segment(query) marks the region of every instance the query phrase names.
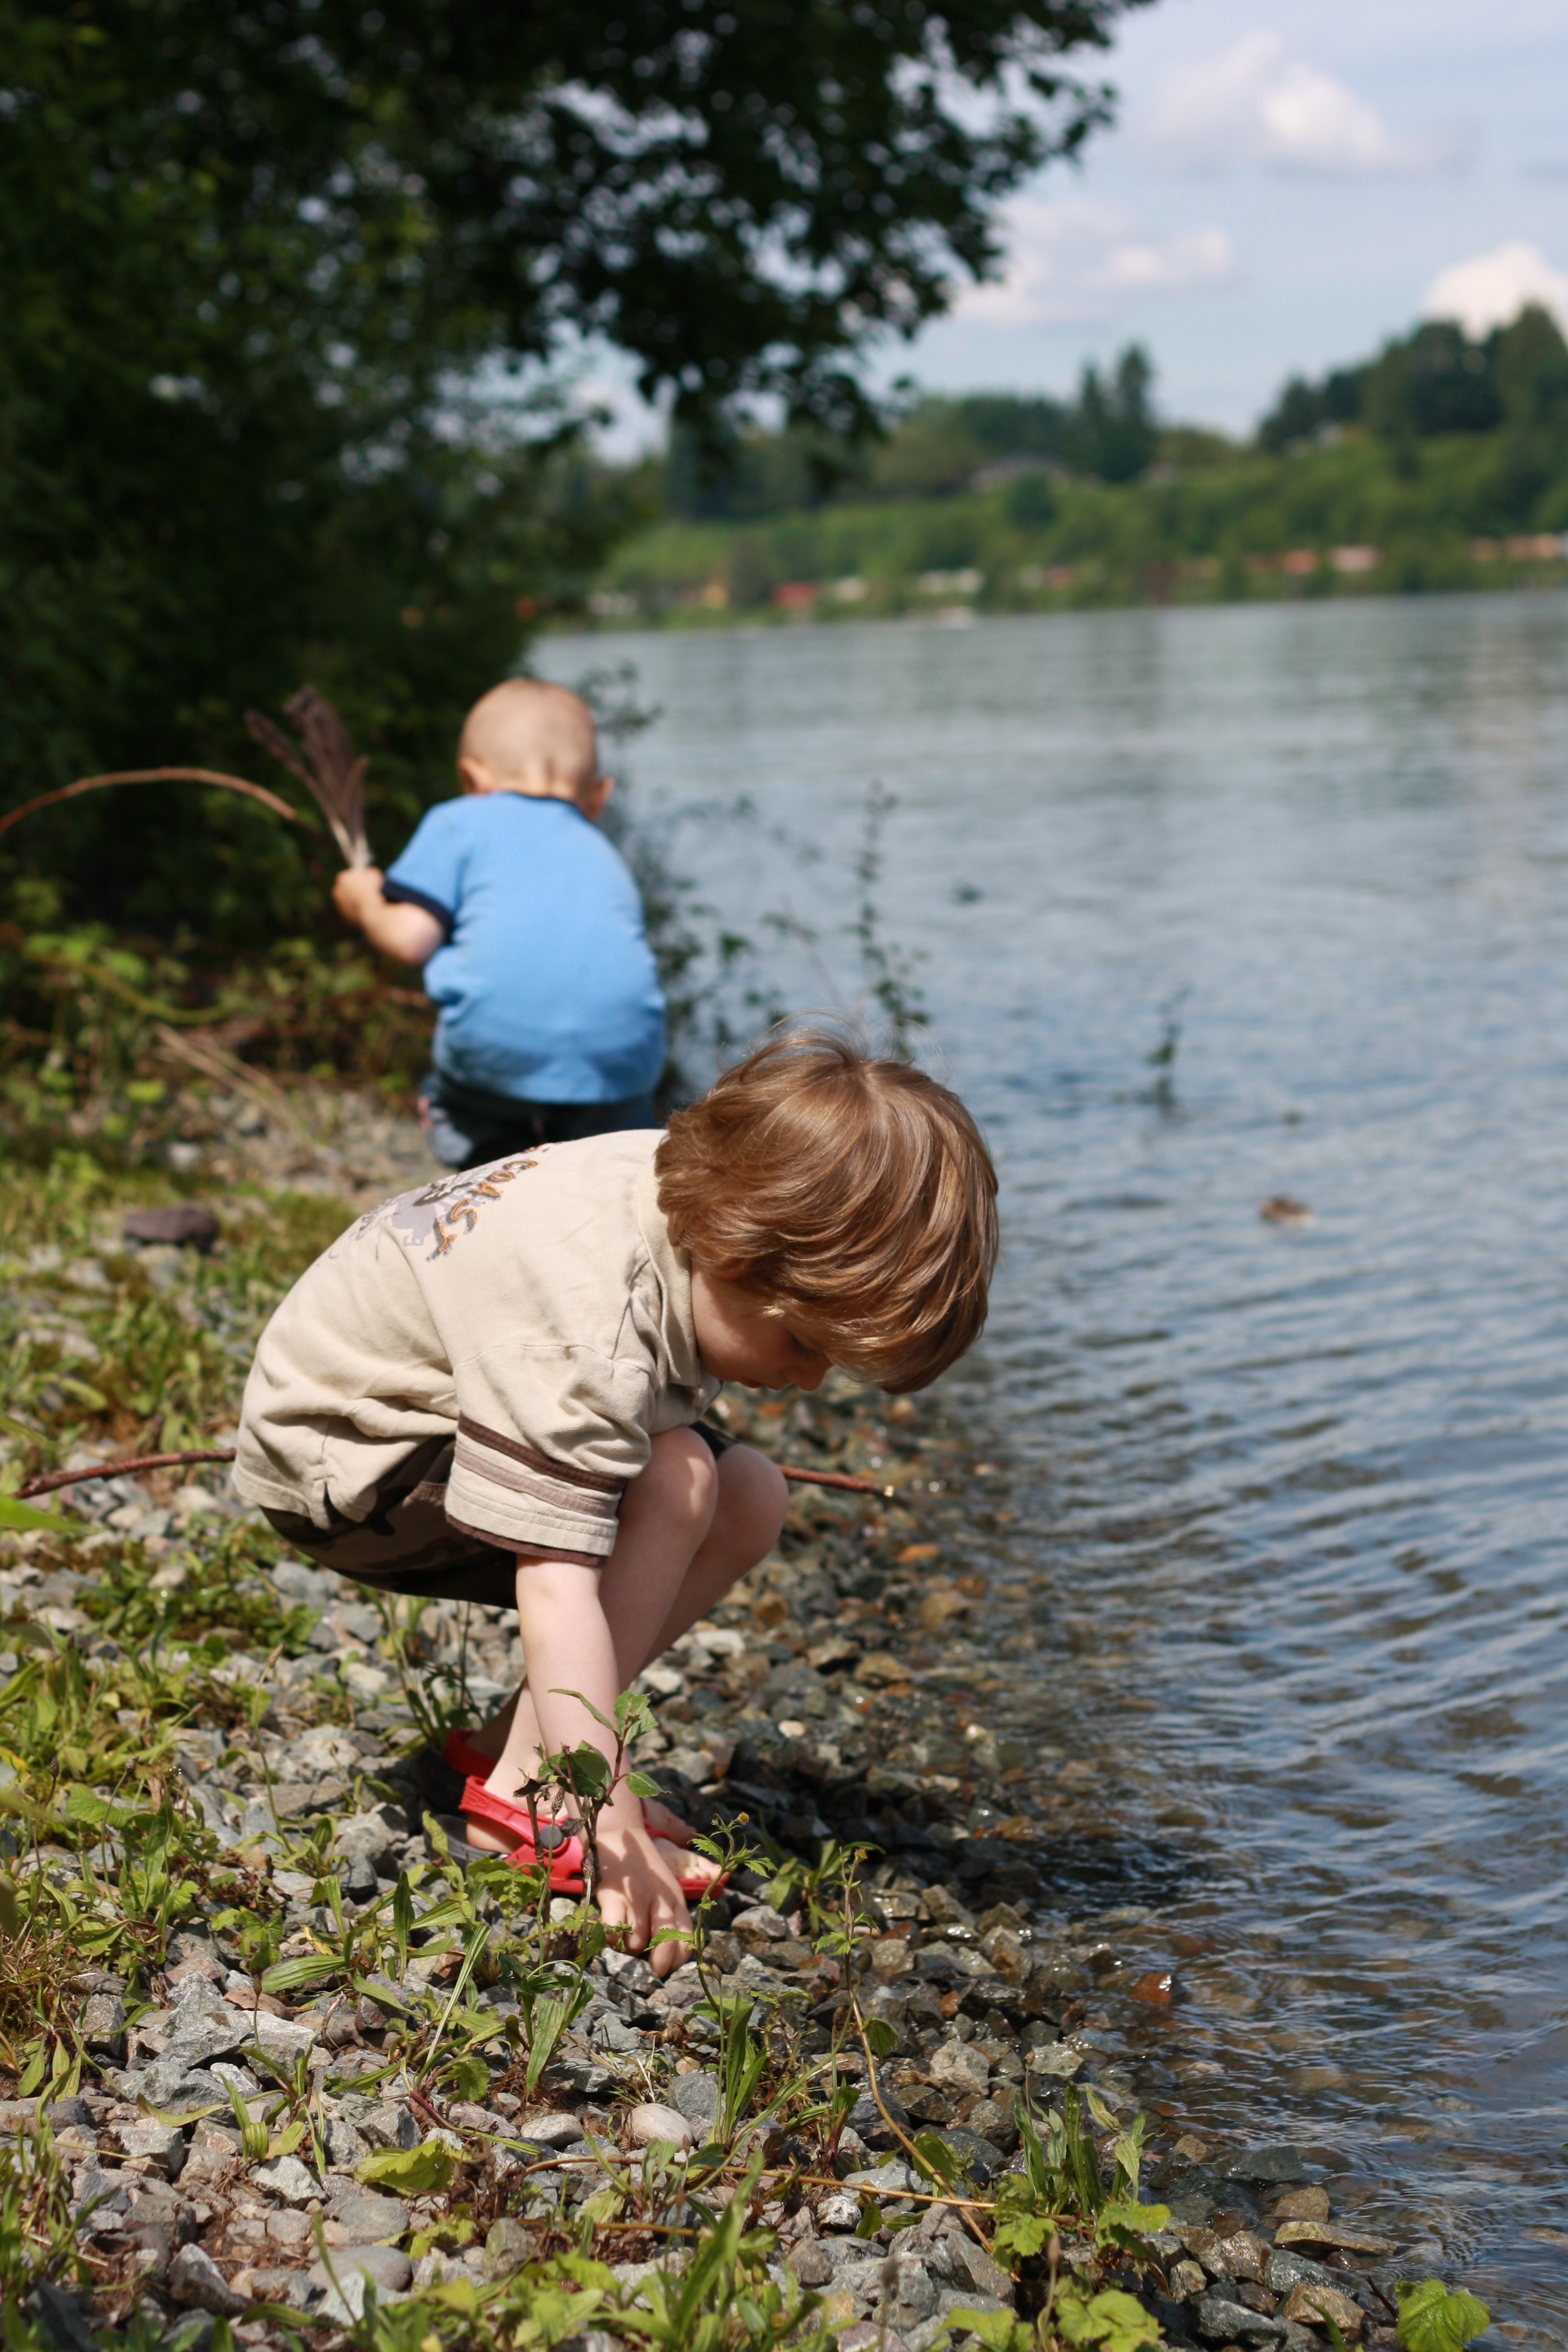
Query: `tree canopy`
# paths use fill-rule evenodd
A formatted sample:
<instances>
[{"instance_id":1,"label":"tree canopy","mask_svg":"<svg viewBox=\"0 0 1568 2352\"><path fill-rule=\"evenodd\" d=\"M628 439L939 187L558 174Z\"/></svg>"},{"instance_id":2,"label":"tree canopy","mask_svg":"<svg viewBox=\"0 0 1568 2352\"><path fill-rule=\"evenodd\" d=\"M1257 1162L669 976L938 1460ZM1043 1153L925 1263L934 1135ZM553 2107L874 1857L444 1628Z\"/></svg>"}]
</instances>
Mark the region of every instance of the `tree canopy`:
<instances>
[{"instance_id":1,"label":"tree canopy","mask_svg":"<svg viewBox=\"0 0 1568 2352\"><path fill-rule=\"evenodd\" d=\"M1490 434L1500 429L1546 463L1542 479L1550 478L1568 428L1568 346L1555 320L1540 305L1530 304L1511 322L1477 341L1456 321L1428 321L1385 343L1375 359L1331 372L1316 383L1294 376L1258 430L1262 447L1279 450L1321 433L1323 428L1361 423L1383 440L1405 446L1455 434ZM1525 521L1528 494L1511 520Z\"/></svg>"},{"instance_id":2,"label":"tree canopy","mask_svg":"<svg viewBox=\"0 0 1568 2352\"><path fill-rule=\"evenodd\" d=\"M1072 68L1138 0L973 0L949 16L923 0L595 0L548 11L501 0L176 0L0 1L0 592L8 621L0 668L0 793L12 802L90 768L237 760L244 705L277 702L305 677L337 698L374 760L372 783L421 795L464 701L510 663L531 609L579 589L626 515L621 490L585 459L552 368L591 337L630 353L644 390L700 423L736 397L766 394L834 433L868 419L857 367L873 338L910 331L997 258L996 203L1050 155L1073 152L1109 110L1107 91ZM254 934L301 904L299 847L243 805L210 812L198 838L122 798L42 821L68 850L82 903Z\"/></svg>"}]
</instances>

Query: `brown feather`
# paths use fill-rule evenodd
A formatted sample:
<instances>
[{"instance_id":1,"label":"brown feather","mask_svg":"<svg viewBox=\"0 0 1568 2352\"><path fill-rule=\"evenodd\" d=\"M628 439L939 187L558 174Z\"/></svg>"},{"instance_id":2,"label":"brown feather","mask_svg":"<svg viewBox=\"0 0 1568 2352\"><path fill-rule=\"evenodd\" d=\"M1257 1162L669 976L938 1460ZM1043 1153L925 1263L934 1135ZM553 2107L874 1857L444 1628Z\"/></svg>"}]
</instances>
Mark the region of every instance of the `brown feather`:
<instances>
[{"instance_id":1,"label":"brown feather","mask_svg":"<svg viewBox=\"0 0 1568 2352\"><path fill-rule=\"evenodd\" d=\"M263 712L247 711L246 723L252 735L306 784L332 833L346 865L360 867L372 862L364 828L363 789L367 761L357 757L334 707L308 685L294 693L284 710L300 732L303 752Z\"/></svg>"}]
</instances>

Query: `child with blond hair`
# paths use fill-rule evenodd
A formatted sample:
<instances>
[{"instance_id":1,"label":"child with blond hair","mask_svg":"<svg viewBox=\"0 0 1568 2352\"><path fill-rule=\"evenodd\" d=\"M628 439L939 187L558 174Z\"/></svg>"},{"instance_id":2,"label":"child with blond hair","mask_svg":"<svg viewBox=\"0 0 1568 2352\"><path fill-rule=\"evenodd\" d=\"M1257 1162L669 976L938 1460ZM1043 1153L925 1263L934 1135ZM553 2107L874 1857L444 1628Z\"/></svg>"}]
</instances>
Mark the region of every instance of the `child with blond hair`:
<instances>
[{"instance_id":1,"label":"child with blond hair","mask_svg":"<svg viewBox=\"0 0 1568 2352\"><path fill-rule=\"evenodd\" d=\"M513 678L486 693L467 717L457 754L464 797L432 807L391 869L349 868L338 876L332 893L337 909L386 955L423 967L426 991L439 1009L430 1075L420 1097L420 1115L437 1158L449 1167L467 1168L530 1146L657 1124L651 1097L665 1059L664 1007L636 882L618 852L597 828L614 781L600 775L594 719L579 697L548 682Z\"/></svg>"},{"instance_id":2,"label":"child with blond hair","mask_svg":"<svg viewBox=\"0 0 1568 2352\"><path fill-rule=\"evenodd\" d=\"M965 1352L982 1328L997 1244L994 1171L975 1124L952 1093L908 1064L873 1057L837 1033L808 1031L769 1041L658 1133L620 1133L548 1147L405 1194L366 1214L300 1278L264 1332L245 1393L235 1482L295 1549L369 1589L516 1605L528 1679L506 1710L447 1748L468 1775L461 1807L470 1844L535 1860L534 1830L517 1796L541 1759L587 1740L614 1756L604 1725L619 1693L774 1546L788 1496L778 1468L700 1420L723 1383L815 1391L834 1364L895 1394L922 1389ZM678 1853L690 1831L621 1783L599 1821L600 1910L635 1951L690 1924L683 1895L701 1891L708 1866ZM562 1886L581 1885L581 1846L565 1821L542 1824L537 1845ZM668 1940L652 1953L660 1974L685 1955Z\"/></svg>"}]
</instances>

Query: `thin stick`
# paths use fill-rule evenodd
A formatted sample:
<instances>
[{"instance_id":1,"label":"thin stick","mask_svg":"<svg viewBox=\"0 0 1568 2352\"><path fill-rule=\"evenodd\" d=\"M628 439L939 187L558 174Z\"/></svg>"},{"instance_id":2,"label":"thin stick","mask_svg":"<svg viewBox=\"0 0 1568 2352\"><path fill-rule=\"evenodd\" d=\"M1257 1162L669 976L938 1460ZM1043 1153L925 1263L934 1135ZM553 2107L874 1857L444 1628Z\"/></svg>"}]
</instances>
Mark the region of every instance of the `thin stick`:
<instances>
[{"instance_id":1,"label":"thin stick","mask_svg":"<svg viewBox=\"0 0 1568 2352\"><path fill-rule=\"evenodd\" d=\"M92 1468L50 1474L32 1481L17 1490L17 1499L26 1499L72 1484L189 1464L234 1460L234 1449L196 1449L134 1457ZM795 1482L832 1486L889 1498L896 1490L838 1474L814 1471L785 1465L779 1465L784 1477Z\"/></svg>"},{"instance_id":2,"label":"thin stick","mask_svg":"<svg viewBox=\"0 0 1568 2352\"><path fill-rule=\"evenodd\" d=\"M782 1475L789 1481L876 1496L882 1498L892 1498L897 1491L894 1487L847 1475L814 1470L781 1464Z\"/></svg>"},{"instance_id":3,"label":"thin stick","mask_svg":"<svg viewBox=\"0 0 1568 2352\"><path fill-rule=\"evenodd\" d=\"M17 1499L26 1499L79 1483L174 1466L214 1461L229 1462L235 1458L234 1449L198 1449L132 1457L91 1468L58 1472L35 1478L17 1491Z\"/></svg>"},{"instance_id":4,"label":"thin stick","mask_svg":"<svg viewBox=\"0 0 1568 2352\"><path fill-rule=\"evenodd\" d=\"M255 800L291 824L300 823L300 813L279 796L262 786L223 772L176 766L133 772L118 772L80 779L26 802L0 817L0 835L32 813L93 791L113 785L165 781L192 781L228 790Z\"/></svg>"}]
</instances>

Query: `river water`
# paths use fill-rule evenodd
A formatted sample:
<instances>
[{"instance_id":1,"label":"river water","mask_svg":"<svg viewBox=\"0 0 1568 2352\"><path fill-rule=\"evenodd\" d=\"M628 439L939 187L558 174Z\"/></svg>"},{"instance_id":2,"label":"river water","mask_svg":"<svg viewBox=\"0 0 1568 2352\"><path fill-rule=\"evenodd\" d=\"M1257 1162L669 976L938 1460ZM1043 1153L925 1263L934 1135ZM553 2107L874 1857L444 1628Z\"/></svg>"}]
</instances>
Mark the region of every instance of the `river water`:
<instances>
[{"instance_id":1,"label":"river water","mask_svg":"<svg viewBox=\"0 0 1568 2352\"><path fill-rule=\"evenodd\" d=\"M950 1392L1005 1470L1039 1587L1041 1722L1125 1828L1122 1899L1180 1951L1185 2112L1243 2138L1287 2137L1373 2181L1379 2210L1426 2242L1414 2257L1482 2293L1516 2340L1568 2341L1568 1601L1563 1576L1568 1494L1568 597L1544 594L694 634L548 640L541 667L563 680L626 659L663 715L629 755L643 818L737 794L821 854L813 865L719 817L679 828L677 862L742 931L781 908L817 933L774 956L788 1001L816 1008L857 1001L856 863L871 780L896 793L876 895L889 940L921 951L930 1060L984 1118L1003 1173L1006 1250L987 1337ZM1307 1205L1310 1225L1265 1222L1259 1203L1281 1193Z\"/></svg>"}]
</instances>

